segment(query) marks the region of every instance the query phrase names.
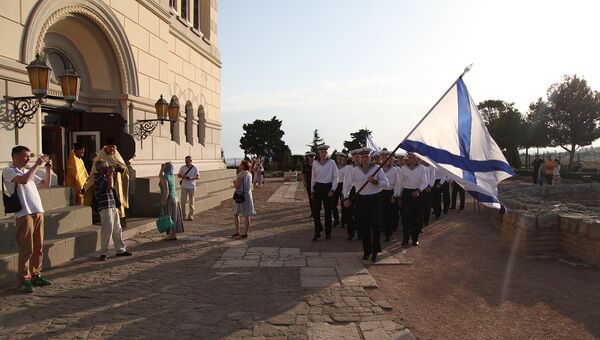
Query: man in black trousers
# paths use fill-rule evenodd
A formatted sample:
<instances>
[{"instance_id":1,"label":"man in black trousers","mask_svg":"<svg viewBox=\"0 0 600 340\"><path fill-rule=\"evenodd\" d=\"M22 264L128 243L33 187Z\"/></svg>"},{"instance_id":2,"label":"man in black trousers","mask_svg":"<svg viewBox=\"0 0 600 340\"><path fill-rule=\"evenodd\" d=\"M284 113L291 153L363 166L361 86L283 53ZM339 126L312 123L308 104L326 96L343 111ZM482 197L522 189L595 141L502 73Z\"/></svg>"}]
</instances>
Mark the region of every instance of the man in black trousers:
<instances>
[{"instance_id":1,"label":"man in black trousers","mask_svg":"<svg viewBox=\"0 0 600 340\"><path fill-rule=\"evenodd\" d=\"M456 209L456 204L457 194L461 195L460 196L460 203L459 208L460 210L464 210L465 200L465 192L464 188L454 181L452 184L452 197L450 209Z\"/></svg>"}]
</instances>

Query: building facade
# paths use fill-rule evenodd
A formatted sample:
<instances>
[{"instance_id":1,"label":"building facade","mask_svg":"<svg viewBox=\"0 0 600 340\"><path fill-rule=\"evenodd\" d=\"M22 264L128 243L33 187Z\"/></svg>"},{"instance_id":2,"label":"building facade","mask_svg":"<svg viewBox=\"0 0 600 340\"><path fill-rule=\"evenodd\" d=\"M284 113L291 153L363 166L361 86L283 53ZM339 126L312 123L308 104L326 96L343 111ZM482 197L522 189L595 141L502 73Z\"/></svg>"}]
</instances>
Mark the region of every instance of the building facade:
<instances>
[{"instance_id":1,"label":"building facade","mask_svg":"<svg viewBox=\"0 0 600 340\"><path fill-rule=\"evenodd\" d=\"M115 143L137 177L157 176L160 163L167 161L182 162L185 156L191 155L201 171L225 168L221 155L220 79L221 63L217 40L217 0L9 0L0 2L0 134L0 143L6 147L0 154L0 169L11 163L10 148L16 145L29 146L35 154L48 154L52 158L58 184L63 184L66 158L73 142L86 143L88 153L99 150L102 145ZM48 99L38 107L11 98L32 95L26 67L35 57L39 53L52 70L48 95L62 97L58 76L67 68L72 68L81 76L79 97L72 108L60 99ZM144 140L138 120L157 118L154 105L161 96L168 102L172 100L180 105L177 121L159 124ZM15 112L30 112L31 118L21 127L15 125Z\"/></svg>"}]
</instances>

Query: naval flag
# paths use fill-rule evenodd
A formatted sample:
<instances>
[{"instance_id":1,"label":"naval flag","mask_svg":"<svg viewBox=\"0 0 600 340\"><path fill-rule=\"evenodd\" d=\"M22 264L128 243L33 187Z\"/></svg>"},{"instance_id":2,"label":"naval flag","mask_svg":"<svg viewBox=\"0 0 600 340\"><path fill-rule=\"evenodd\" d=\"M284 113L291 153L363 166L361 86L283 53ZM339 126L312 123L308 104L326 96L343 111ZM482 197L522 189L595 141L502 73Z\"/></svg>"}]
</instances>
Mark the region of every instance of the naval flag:
<instances>
[{"instance_id":1,"label":"naval flag","mask_svg":"<svg viewBox=\"0 0 600 340\"><path fill-rule=\"evenodd\" d=\"M506 210L498 198L497 183L515 174L496 143L489 134L482 117L475 103L468 92L461 75L429 112L398 147L407 151L415 153L432 164L436 170L441 172L459 184L478 201L487 206L500 209L501 214Z\"/></svg>"},{"instance_id":2,"label":"naval flag","mask_svg":"<svg viewBox=\"0 0 600 340\"><path fill-rule=\"evenodd\" d=\"M372 150L371 153L371 154L375 153L379 153L381 151L373 141L369 133L366 136L366 147L368 147Z\"/></svg>"}]
</instances>

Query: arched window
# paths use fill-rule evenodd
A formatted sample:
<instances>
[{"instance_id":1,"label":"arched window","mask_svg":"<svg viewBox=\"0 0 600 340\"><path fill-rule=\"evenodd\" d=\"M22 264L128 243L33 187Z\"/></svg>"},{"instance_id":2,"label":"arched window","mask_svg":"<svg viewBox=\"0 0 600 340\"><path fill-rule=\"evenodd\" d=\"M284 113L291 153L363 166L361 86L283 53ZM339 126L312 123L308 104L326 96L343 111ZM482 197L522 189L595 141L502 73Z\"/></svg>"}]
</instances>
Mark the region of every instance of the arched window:
<instances>
[{"instance_id":1,"label":"arched window","mask_svg":"<svg viewBox=\"0 0 600 340\"><path fill-rule=\"evenodd\" d=\"M193 113L194 113L192 104L189 100L186 104L185 109L185 134L186 140L189 144L193 145L194 141L193 126Z\"/></svg>"},{"instance_id":2,"label":"arched window","mask_svg":"<svg viewBox=\"0 0 600 340\"><path fill-rule=\"evenodd\" d=\"M178 118L175 122L171 122L170 124L171 136L171 140L179 144L180 142L179 115L182 113L179 113ZM172 96L171 100L175 101L178 105L179 103L178 99L176 96Z\"/></svg>"},{"instance_id":3,"label":"arched window","mask_svg":"<svg viewBox=\"0 0 600 340\"><path fill-rule=\"evenodd\" d=\"M198 139L200 144L204 146L205 146L206 141L206 117L204 109L202 105L198 107Z\"/></svg>"}]
</instances>

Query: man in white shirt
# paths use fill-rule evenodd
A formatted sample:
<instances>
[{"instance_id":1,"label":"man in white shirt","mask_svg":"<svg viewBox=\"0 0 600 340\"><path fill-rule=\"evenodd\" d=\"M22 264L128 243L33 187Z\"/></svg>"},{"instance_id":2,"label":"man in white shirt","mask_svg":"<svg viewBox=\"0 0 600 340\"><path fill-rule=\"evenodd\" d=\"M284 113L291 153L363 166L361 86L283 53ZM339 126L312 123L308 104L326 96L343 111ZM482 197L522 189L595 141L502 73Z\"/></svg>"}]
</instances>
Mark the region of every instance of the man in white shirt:
<instances>
[{"instance_id":1,"label":"man in white shirt","mask_svg":"<svg viewBox=\"0 0 600 340\"><path fill-rule=\"evenodd\" d=\"M332 199L333 227L335 227L340 224L340 215L338 211L338 204L342 195L343 183L346 174L349 168L346 164L346 155L342 152L336 152L335 155L338 172L339 181L336 190ZM341 225L343 229L347 224L347 210L342 203L341 212Z\"/></svg>"},{"instance_id":2,"label":"man in white shirt","mask_svg":"<svg viewBox=\"0 0 600 340\"><path fill-rule=\"evenodd\" d=\"M358 206L357 202L353 202L352 206L348 208L342 202L342 206L346 208L347 214L347 240L349 241L353 239L356 234L359 240L361 239L361 232L358 227ZM350 180L348 176L351 171L356 167L360 166L360 156L358 153L360 149L350 150L352 160L352 164L348 166L346 171L344 175L344 181ZM349 197L354 197L357 189L353 186L351 186ZM343 201L343 185L342 188L342 192L341 196Z\"/></svg>"},{"instance_id":3,"label":"man in white shirt","mask_svg":"<svg viewBox=\"0 0 600 340\"><path fill-rule=\"evenodd\" d=\"M10 196L16 194L21 206L20 210L14 211L15 215L16 239L19 246L18 265L17 273L19 284L18 291L25 293L33 293L33 286L46 286L52 283L42 275L43 248L44 236L44 212L41 198L38 191L37 186L48 188L51 184L52 162L47 156L41 155L31 168L27 169L26 165L31 160L31 152L27 147L17 146L12 149L12 165L3 170L3 182L6 188L5 195ZM46 171L44 180L34 174L45 163Z\"/></svg>"},{"instance_id":4,"label":"man in white shirt","mask_svg":"<svg viewBox=\"0 0 600 340\"><path fill-rule=\"evenodd\" d=\"M428 226L431 214L432 206L435 202L435 179L436 175L435 168L429 165L425 160L419 159L418 162L426 169L428 174L427 179L427 185L425 189L421 194L422 206L423 215L421 221L422 223L421 228L421 232L424 228L424 226Z\"/></svg>"},{"instance_id":5,"label":"man in white shirt","mask_svg":"<svg viewBox=\"0 0 600 340\"><path fill-rule=\"evenodd\" d=\"M362 236L363 254L363 259L366 260L370 257L372 262L376 261L378 252L381 252L380 237L381 203L381 194L382 188L389 186L388 180L383 172L379 170L379 166L372 164L370 156L371 148L364 148L359 151L361 164L348 172L345 179L343 188L344 204L348 207L355 202L358 204L358 221ZM350 197L350 192L352 187L358 188L355 197Z\"/></svg>"},{"instance_id":6,"label":"man in white shirt","mask_svg":"<svg viewBox=\"0 0 600 340\"><path fill-rule=\"evenodd\" d=\"M394 158L388 150L384 148L381 151L382 170L388 180L388 186L382 188L381 196L382 216L381 223L385 233L385 241L389 242L394 230L394 226L397 226L397 222L398 215L397 211L398 207L393 197L394 189L398 176L399 168L393 166ZM393 220L396 216L396 221Z\"/></svg>"},{"instance_id":7,"label":"man in white shirt","mask_svg":"<svg viewBox=\"0 0 600 340\"><path fill-rule=\"evenodd\" d=\"M320 219L321 204L324 208L325 229L326 239L331 239L332 218L331 203L339 181L339 176L337 167L335 162L327 157L329 145L322 145L318 147L320 157L319 161L313 162L311 178L311 194L313 198L313 215L315 228L314 232L313 241L320 239L320 233L323 229Z\"/></svg>"},{"instance_id":8,"label":"man in white shirt","mask_svg":"<svg viewBox=\"0 0 600 340\"><path fill-rule=\"evenodd\" d=\"M414 247L419 245L418 238L422 222L421 219L423 215L421 193L426 189L428 182L428 170L423 166L418 164L416 155L409 153L407 164L401 167L398 180L395 187L394 196L401 199L402 209L403 239L402 246L407 248L410 237L412 237Z\"/></svg>"},{"instance_id":9,"label":"man in white shirt","mask_svg":"<svg viewBox=\"0 0 600 340\"><path fill-rule=\"evenodd\" d=\"M180 179L181 191L181 204L183 216L187 216L186 220L193 221L194 217L195 192L196 188L196 181L199 177L199 173L197 168L192 164L192 160L191 156L185 156L185 165L182 166L179 171L178 176L181 180ZM189 201L189 215L186 215L186 205Z\"/></svg>"}]
</instances>

